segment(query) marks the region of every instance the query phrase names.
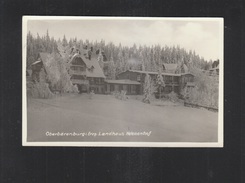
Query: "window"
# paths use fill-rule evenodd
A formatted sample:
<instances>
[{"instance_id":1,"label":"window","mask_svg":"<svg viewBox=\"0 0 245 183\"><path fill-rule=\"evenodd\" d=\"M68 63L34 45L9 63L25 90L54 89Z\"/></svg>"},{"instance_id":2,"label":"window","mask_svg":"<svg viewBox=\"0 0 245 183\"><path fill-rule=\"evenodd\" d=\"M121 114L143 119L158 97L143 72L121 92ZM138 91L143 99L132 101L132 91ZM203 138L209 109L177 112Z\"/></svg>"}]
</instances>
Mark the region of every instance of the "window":
<instances>
[{"instance_id":1,"label":"window","mask_svg":"<svg viewBox=\"0 0 245 183\"><path fill-rule=\"evenodd\" d=\"M110 86L110 90L111 92L114 91L114 85L112 83Z\"/></svg>"},{"instance_id":2,"label":"window","mask_svg":"<svg viewBox=\"0 0 245 183\"><path fill-rule=\"evenodd\" d=\"M166 76L165 79L166 77L166 83L170 83L170 78L171 80L170 76Z\"/></svg>"},{"instance_id":3,"label":"window","mask_svg":"<svg viewBox=\"0 0 245 183\"><path fill-rule=\"evenodd\" d=\"M104 69L104 75L107 76L108 76L108 70L106 69Z\"/></svg>"},{"instance_id":4,"label":"window","mask_svg":"<svg viewBox=\"0 0 245 183\"><path fill-rule=\"evenodd\" d=\"M136 86L135 85L131 85L131 93L134 94L136 93Z\"/></svg>"},{"instance_id":5,"label":"window","mask_svg":"<svg viewBox=\"0 0 245 183\"><path fill-rule=\"evenodd\" d=\"M94 84L94 78L90 78L90 84Z\"/></svg>"},{"instance_id":6,"label":"window","mask_svg":"<svg viewBox=\"0 0 245 183\"><path fill-rule=\"evenodd\" d=\"M99 84L99 78L95 78L94 81L95 79L95 84Z\"/></svg>"},{"instance_id":7,"label":"window","mask_svg":"<svg viewBox=\"0 0 245 183\"><path fill-rule=\"evenodd\" d=\"M141 81L141 76L139 75L137 75L137 81Z\"/></svg>"},{"instance_id":8,"label":"window","mask_svg":"<svg viewBox=\"0 0 245 183\"><path fill-rule=\"evenodd\" d=\"M178 86L174 86L174 91L175 93L179 93L179 87Z\"/></svg>"},{"instance_id":9,"label":"window","mask_svg":"<svg viewBox=\"0 0 245 183\"><path fill-rule=\"evenodd\" d=\"M92 66L93 67L89 68L88 69L89 72L93 72L94 71L94 67ZM85 72L85 69L84 70Z\"/></svg>"},{"instance_id":10,"label":"window","mask_svg":"<svg viewBox=\"0 0 245 183\"><path fill-rule=\"evenodd\" d=\"M191 75L190 82L194 82L194 77L192 76Z\"/></svg>"},{"instance_id":11,"label":"window","mask_svg":"<svg viewBox=\"0 0 245 183\"><path fill-rule=\"evenodd\" d=\"M128 89L127 85L123 85L123 90L126 91L127 91L127 87Z\"/></svg>"},{"instance_id":12,"label":"window","mask_svg":"<svg viewBox=\"0 0 245 183\"><path fill-rule=\"evenodd\" d=\"M104 78L100 78L100 83L103 84L104 84Z\"/></svg>"},{"instance_id":13,"label":"window","mask_svg":"<svg viewBox=\"0 0 245 183\"><path fill-rule=\"evenodd\" d=\"M170 93L172 91L172 87L171 86L167 86L164 88L166 93Z\"/></svg>"},{"instance_id":14,"label":"window","mask_svg":"<svg viewBox=\"0 0 245 183\"><path fill-rule=\"evenodd\" d=\"M115 91L119 91L119 85L115 85Z\"/></svg>"},{"instance_id":15,"label":"window","mask_svg":"<svg viewBox=\"0 0 245 183\"><path fill-rule=\"evenodd\" d=\"M121 84L119 87L119 91L123 90L123 86Z\"/></svg>"},{"instance_id":16,"label":"window","mask_svg":"<svg viewBox=\"0 0 245 183\"><path fill-rule=\"evenodd\" d=\"M173 76L173 81L174 83L178 83L178 77L177 76Z\"/></svg>"},{"instance_id":17,"label":"window","mask_svg":"<svg viewBox=\"0 0 245 183\"><path fill-rule=\"evenodd\" d=\"M84 67L80 67L80 71L85 71L85 68Z\"/></svg>"}]
</instances>

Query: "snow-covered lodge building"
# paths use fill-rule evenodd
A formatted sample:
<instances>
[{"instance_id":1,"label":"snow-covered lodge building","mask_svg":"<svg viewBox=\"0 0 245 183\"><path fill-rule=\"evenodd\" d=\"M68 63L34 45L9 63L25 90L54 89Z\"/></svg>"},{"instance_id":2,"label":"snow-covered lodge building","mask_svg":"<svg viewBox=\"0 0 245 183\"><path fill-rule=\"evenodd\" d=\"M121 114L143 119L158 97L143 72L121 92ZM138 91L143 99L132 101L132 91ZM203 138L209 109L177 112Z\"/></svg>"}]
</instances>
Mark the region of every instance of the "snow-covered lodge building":
<instances>
[{"instance_id":1,"label":"snow-covered lodge building","mask_svg":"<svg viewBox=\"0 0 245 183\"><path fill-rule=\"evenodd\" d=\"M85 92L93 90L96 93L109 94L115 91L120 91L122 90L127 91L127 94L132 95L138 95L143 94L144 81L146 74L149 74L155 82L158 74L157 72L152 72L136 70L128 70L118 74L115 81L107 78L108 74L108 64L109 62L102 49L95 52L91 52L87 57L86 54L77 54L79 53L74 54L70 61L70 68L71 79L74 85L75 83L81 92ZM176 93L180 93L183 88L188 87L194 87L194 75L190 74L186 65L184 64L180 65L174 64L163 64L162 67L163 72L162 73L163 79L166 85L163 89L163 93L169 93L173 91ZM102 62L98 58L100 53L103 58Z\"/></svg>"},{"instance_id":2,"label":"snow-covered lodge building","mask_svg":"<svg viewBox=\"0 0 245 183\"><path fill-rule=\"evenodd\" d=\"M208 72L209 72L209 75L214 76L215 75L219 75L219 65L217 65L217 66L210 68Z\"/></svg>"},{"instance_id":3,"label":"snow-covered lodge building","mask_svg":"<svg viewBox=\"0 0 245 183\"><path fill-rule=\"evenodd\" d=\"M81 93L85 92L94 91L94 93L109 94L115 91L120 91L122 90L127 91L127 94L132 95L139 95L143 94L145 78L146 74L149 74L152 80L156 82L158 72L154 72L135 70L128 70L118 74L115 80L108 79L107 76L108 66L107 68L108 63L107 59L102 51L96 51L90 50L90 52L76 52L72 54L68 63L69 65L68 73L70 74L72 83L77 86ZM163 70L162 74L165 85L163 88L163 93L169 93L173 91L179 94L183 88L187 87L188 88L194 87L194 76L188 72L188 68L184 65L179 69L177 64L163 64ZM47 70L45 67L45 63L48 57L49 53L40 53L37 61L32 64L32 77L38 78L39 73L41 68L44 67L45 74L48 74ZM103 61L102 64L98 58L100 53L103 57Z\"/></svg>"},{"instance_id":4,"label":"snow-covered lodge building","mask_svg":"<svg viewBox=\"0 0 245 183\"><path fill-rule=\"evenodd\" d=\"M32 73L31 75L32 79L32 80L39 81L40 77L40 73L42 69L43 69L45 73L47 73L45 65L45 63L47 60L47 58L49 54L47 53L41 53L43 52L39 53L37 61L36 61L30 65Z\"/></svg>"},{"instance_id":5,"label":"snow-covered lodge building","mask_svg":"<svg viewBox=\"0 0 245 183\"><path fill-rule=\"evenodd\" d=\"M127 79L120 79L114 80L108 79L108 65L110 64L102 49L95 52L90 52L89 56L85 53L79 54L81 53L75 53L72 57L69 63L70 67L69 73L71 76L71 80L74 85L77 85L80 92L87 92L92 90L96 93L109 94L115 91L119 91L123 90L132 95L140 94L140 83L136 81ZM103 58L102 61L98 58L100 53Z\"/></svg>"},{"instance_id":6,"label":"snow-covered lodge building","mask_svg":"<svg viewBox=\"0 0 245 183\"><path fill-rule=\"evenodd\" d=\"M97 59L97 55L94 53L92 53L90 58L87 57L83 54L75 53L72 57L69 62L70 68L70 70L68 71L71 76L71 80L73 84L77 86L80 92L87 92L92 90L96 93L104 93L104 82L105 78L106 78L102 69L99 64L98 60Z\"/></svg>"}]
</instances>

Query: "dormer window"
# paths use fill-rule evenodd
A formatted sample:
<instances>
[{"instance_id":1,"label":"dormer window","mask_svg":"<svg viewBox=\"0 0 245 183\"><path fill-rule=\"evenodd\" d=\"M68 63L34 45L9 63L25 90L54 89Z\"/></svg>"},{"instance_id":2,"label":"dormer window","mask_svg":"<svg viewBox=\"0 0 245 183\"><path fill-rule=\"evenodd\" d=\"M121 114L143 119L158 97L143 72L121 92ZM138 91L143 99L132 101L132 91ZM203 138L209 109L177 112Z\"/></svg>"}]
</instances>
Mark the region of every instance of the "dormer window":
<instances>
[{"instance_id":1,"label":"dormer window","mask_svg":"<svg viewBox=\"0 0 245 183\"><path fill-rule=\"evenodd\" d=\"M93 72L94 70L94 66L93 66L87 70L91 71L89 72Z\"/></svg>"}]
</instances>

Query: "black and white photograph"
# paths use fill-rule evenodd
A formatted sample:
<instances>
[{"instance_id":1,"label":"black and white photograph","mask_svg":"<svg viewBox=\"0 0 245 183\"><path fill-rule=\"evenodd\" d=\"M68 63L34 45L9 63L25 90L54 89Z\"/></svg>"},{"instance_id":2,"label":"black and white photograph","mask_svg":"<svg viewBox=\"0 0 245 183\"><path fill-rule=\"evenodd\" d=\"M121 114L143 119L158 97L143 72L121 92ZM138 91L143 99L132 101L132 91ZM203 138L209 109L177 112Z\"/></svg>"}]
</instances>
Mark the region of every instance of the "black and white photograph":
<instances>
[{"instance_id":1,"label":"black and white photograph","mask_svg":"<svg viewBox=\"0 0 245 183\"><path fill-rule=\"evenodd\" d=\"M23 120L22 127L22 146L81 146L132 147L223 147L223 79L224 73L223 46L223 18L163 18L137 17L80 17L46 16L23 16L22 23L22 102L23 106L22 113Z\"/></svg>"}]
</instances>

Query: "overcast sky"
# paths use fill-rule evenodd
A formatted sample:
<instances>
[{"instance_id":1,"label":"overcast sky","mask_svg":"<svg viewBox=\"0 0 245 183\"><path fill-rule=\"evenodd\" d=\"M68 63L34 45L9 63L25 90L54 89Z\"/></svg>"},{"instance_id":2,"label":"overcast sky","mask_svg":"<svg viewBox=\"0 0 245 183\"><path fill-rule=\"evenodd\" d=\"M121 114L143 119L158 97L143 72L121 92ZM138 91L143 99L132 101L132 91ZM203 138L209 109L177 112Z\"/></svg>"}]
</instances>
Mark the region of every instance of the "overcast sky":
<instances>
[{"instance_id":1,"label":"overcast sky","mask_svg":"<svg viewBox=\"0 0 245 183\"><path fill-rule=\"evenodd\" d=\"M217 19L202 19L204 20L196 19L142 19L125 19L127 20L119 19L99 19L53 20L44 20L28 20L27 27L27 31L30 31L35 37L38 32L40 36L45 35L47 30L49 31L49 35L56 39L60 38L62 39L65 33L67 39L76 37L80 39L92 41L104 39L107 43L112 42L116 45L120 43L126 46L132 46L135 42L137 46L142 45L147 45L149 46L159 44L163 46L168 45L168 46L177 45L183 47L187 50L195 50L197 54L203 57L207 60L212 59L212 60L221 59L223 45L221 44L223 38L221 32L223 29L221 21L217 21Z\"/></svg>"}]
</instances>

